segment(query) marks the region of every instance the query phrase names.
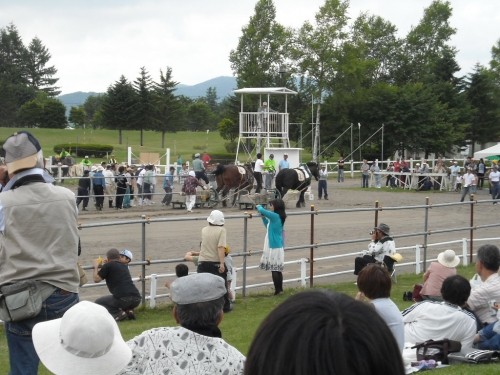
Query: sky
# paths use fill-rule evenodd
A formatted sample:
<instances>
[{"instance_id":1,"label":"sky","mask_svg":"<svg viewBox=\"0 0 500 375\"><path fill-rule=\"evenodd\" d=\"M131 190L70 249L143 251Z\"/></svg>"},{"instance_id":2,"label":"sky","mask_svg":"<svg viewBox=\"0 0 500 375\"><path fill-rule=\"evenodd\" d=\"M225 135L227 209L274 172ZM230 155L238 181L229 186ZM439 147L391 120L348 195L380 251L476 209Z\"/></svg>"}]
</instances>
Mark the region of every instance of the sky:
<instances>
[{"instance_id":1,"label":"sky","mask_svg":"<svg viewBox=\"0 0 500 375\"><path fill-rule=\"evenodd\" d=\"M17 28L26 46L36 35L48 49L52 57L49 64L56 67L59 86L63 94L79 91L90 92L103 92L123 75L131 82L138 77L141 67L145 67L154 80L158 80L160 69L164 72L171 66L174 80L183 84L192 85L220 76L233 76L229 61L229 52L236 48L242 29L254 14L255 0L0 0L0 28L13 23ZM453 11L451 24L457 31L450 43L458 49L457 59L463 75L472 72L476 62L488 66L491 56L491 48L500 37L500 9L497 0L450 0ZM395 25L401 38L422 18L424 9L431 4L432 0L350 0L349 15L354 20L362 11L381 16ZM307 20L311 21L325 0L274 0L277 21L285 26L298 28Z\"/></svg>"}]
</instances>

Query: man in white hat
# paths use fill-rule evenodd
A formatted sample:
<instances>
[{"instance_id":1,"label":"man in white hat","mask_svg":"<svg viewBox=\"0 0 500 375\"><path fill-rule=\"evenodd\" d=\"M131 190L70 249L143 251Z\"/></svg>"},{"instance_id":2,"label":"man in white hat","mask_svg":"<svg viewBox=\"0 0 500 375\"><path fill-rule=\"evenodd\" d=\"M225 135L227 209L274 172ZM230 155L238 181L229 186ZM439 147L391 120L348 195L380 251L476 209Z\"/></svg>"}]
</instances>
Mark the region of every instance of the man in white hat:
<instances>
[{"instance_id":1,"label":"man in white hat","mask_svg":"<svg viewBox=\"0 0 500 375\"><path fill-rule=\"evenodd\" d=\"M126 366L132 357L132 352L123 339L117 324L109 314L106 309L92 302L82 301L69 309L62 318L36 324L33 330L33 340L36 350L43 364L54 374L91 375L115 375Z\"/></svg>"},{"instance_id":2,"label":"man in white hat","mask_svg":"<svg viewBox=\"0 0 500 375\"><path fill-rule=\"evenodd\" d=\"M449 168L450 174L450 182L449 191L457 191L456 186L457 177L460 171L460 166L458 166L458 162L455 160L453 160L452 164Z\"/></svg>"},{"instance_id":3,"label":"man in white hat","mask_svg":"<svg viewBox=\"0 0 500 375\"><path fill-rule=\"evenodd\" d=\"M201 242L197 271L199 273L210 273L222 277L226 286L227 278L227 271L225 263L225 253L227 245L226 238L225 220L223 212L217 210L213 210L207 219L208 225L202 229L201 238ZM228 292L225 296L224 312L228 312L232 310Z\"/></svg>"},{"instance_id":4,"label":"man in white hat","mask_svg":"<svg viewBox=\"0 0 500 375\"><path fill-rule=\"evenodd\" d=\"M78 300L79 275L77 266L78 248L77 207L74 193L64 187L56 186L46 182L43 177L44 159L39 141L29 133L24 131L15 133L7 139L3 145L6 166L0 166L0 182L4 188L0 195L0 276L0 292L5 296L0 309L0 319L4 321L10 360L10 374L37 374L39 361L31 337L32 328L38 322L58 318ZM37 302L32 311L28 311L28 305L20 309L16 309L15 300L29 289Z\"/></svg>"},{"instance_id":5,"label":"man in white hat","mask_svg":"<svg viewBox=\"0 0 500 375\"><path fill-rule=\"evenodd\" d=\"M170 286L171 298L174 303L173 315L180 326L176 327L161 327L148 330L128 342L133 354L131 362L127 366L120 374L138 374L153 375L165 373L180 374L243 374L245 357L235 348L223 340L221 332L218 326L223 317L224 296L226 292L224 280L220 277L207 273L197 273L178 278Z\"/></svg>"},{"instance_id":6,"label":"man in white hat","mask_svg":"<svg viewBox=\"0 0 500 375\"><path fill-rule=\"evenodd\" d=\"M201 179L208 185L210 183L206 174L204 162L200 159L200 155L201 154L197 153L193 156L195 156L195 158L192 163L192 167L195 173L195 175L198 180Z\"/></svg>"}]
</instances>

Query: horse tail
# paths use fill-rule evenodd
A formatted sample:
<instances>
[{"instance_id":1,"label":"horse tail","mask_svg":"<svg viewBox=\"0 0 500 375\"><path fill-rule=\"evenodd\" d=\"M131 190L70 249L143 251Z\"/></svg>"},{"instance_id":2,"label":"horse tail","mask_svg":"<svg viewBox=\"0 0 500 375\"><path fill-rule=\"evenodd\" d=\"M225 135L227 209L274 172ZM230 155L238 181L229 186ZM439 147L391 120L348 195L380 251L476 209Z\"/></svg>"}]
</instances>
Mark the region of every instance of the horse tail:
<instances>
[{"instance_id":1,"label":"horse tail","mask_svg":"<svg viewBox=\"0 0 500 375\"><path fill-rule=\"evenodd\" d=\"M215 175L218 176L223 174L225 169L225 166L221 164L218 164L214 172Z\"/></svg>"}]
</instances>

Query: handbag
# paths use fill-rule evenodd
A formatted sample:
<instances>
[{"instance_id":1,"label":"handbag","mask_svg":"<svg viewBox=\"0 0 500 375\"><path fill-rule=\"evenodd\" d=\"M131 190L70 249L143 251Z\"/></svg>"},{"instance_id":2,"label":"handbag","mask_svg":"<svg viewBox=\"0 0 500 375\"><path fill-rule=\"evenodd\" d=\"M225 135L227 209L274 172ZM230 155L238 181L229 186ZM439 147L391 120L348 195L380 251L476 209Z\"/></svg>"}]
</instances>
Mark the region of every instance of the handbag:
<instances>
[{"instance_id":1,"label":"handbag","mask_svg":"<svg viewBox=\"0 0 500 375\"><path fill-rule=\"evenodd\" d=\"M0 319L6 322L16 322L35 317L40 313L44 299L42 293L41 283L30 280L28 281L24 281L0 287Z\"/></svg>"},{"instance_id":2,"label":"handbag","mask_svg":"<svg viewBox=\"0 0 500 375\"><path fill-rule=\"evenodd\" d=\"M460 352L461 348L461 342L447 339L442 340L428 340L422 343L420 343L412 347L416 349L417 360L428 360L432 359L436 361L440 361L444 364L448 364L448 353Z\"/></svg>"},{"instance_id":3,"label":"handbag","mask_svg":"<svg viewBox=\"0 0 500 375\"><path fill-rule=\"evenodd\" d=\"M88 279L85 271L79 262L77 263L79 275L79 285L80 287L84 285L88 282Z\"/></svg>"}]
</instances>

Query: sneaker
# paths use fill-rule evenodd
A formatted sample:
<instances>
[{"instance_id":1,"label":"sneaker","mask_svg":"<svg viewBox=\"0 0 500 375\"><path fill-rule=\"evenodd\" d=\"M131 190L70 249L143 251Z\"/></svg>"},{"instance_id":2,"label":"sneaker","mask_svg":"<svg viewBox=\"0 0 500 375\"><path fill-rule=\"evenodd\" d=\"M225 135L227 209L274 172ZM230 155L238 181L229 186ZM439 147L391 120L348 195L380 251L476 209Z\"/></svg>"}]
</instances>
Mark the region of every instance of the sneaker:
<instances>
[{"instance_id":1,"label":"sneaker","mask_svg":"<svg viewBox=\"0 0 500 375\"><path fill-rule=\"evenodd\" d=\"M115 321L119 322L120 321L127 319L128 317L127 313L124 311L120 311L119 313L114 316Z\"/></svg>"},{"instance_id":2,"label":"sneaker","mask_svg":"<svg viewBox=\"0 0 500 375\"><path fill-rule=\"evenodd\" d=\"M133 310L127 310L126 313L129 320L136 320L136 317Z\"/></svg>"}]
</instances>

